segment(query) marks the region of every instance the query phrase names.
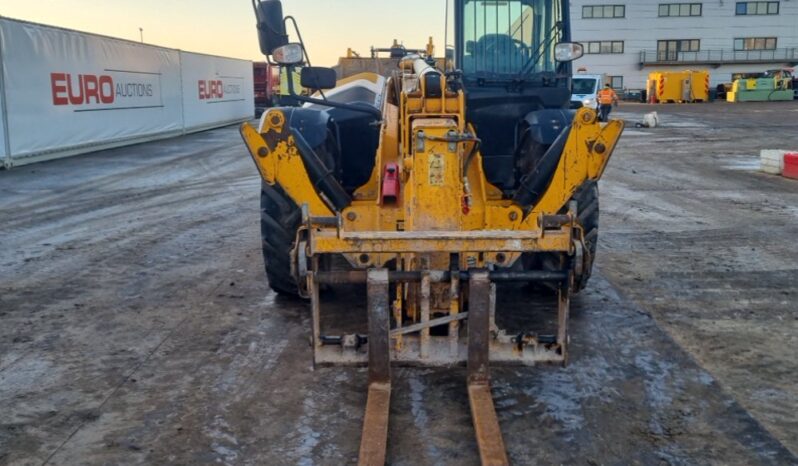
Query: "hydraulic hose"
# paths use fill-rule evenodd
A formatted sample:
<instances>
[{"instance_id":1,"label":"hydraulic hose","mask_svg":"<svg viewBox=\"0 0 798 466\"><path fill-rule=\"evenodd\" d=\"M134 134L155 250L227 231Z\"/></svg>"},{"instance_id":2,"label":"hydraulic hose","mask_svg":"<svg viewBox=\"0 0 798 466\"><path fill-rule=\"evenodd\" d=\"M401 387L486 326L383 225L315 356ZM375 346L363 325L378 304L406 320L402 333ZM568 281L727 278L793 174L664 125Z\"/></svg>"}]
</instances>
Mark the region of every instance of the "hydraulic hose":
<instances>
[{"instance_id":1,"label":"hydraulic hose","mask_svg":"<svg viewBox=\"0 0 798 466\"><path fill-rule=\"evenodd\" d=\"M351 198L345 190L335 178L333 172L329 170L301 133L293 128L290 131L294 138L297 149L300 155L317 192L325 197L336 211L340 212L351 204Z\"/></svg>"},{"instance_id":2,"label":"hydraulic hose","mask_svg":"<svg viewBox=\"0 0 798 466\"><path fill-rule=\"evenodd\" d=\"M522 178L518 189L513 199L513 201L527 210L534 206L544 194L551 183L554 174L558 165L570 133L571 127L567 126L560 134L533 169Z\"/></svg>"}]
</instances>

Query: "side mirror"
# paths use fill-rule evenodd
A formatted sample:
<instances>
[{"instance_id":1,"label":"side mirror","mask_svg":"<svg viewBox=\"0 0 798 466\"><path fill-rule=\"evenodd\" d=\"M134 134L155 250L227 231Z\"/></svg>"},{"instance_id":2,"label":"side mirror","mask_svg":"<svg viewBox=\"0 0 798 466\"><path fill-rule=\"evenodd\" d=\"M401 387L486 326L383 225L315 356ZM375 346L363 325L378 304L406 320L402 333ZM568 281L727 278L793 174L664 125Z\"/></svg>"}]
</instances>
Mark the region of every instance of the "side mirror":
<instances>
[{"instance_id":1,"label":"side mirror","mask_svg":"<svg viewBox=\"0 0 798 466\"><path fill-rule=\"evenodd\" d=\"M584 49L581 43L575 43L565 42L556 44L554 50L555 60L561 62L570 62L582 57L584 54Z\"/></svg>"},{"instance_id":2,"label":"side mirror","mask_svg":"<svg viewBox=\"0 0 798 466\"><path fill-rule=\"evenodd\" d=\"M336 88L337 83L337 76L335 70L331 68L319 67L304 67L301 71L301 85L305 88L317 90L324 90Z\"/></svg>"},{"instance_id":3,"label":"side mirror","mask_svg":"<svg viewBox=\"0 0 798 466\"><path fill-rule=\"evenodd\" d=\"M265 0L258 3L256 9L258 34L261 52L267 56L272 55L272 52L277 48L288 44L288 37L285 30L281 0Z\"/></svg>"}]
</instances>

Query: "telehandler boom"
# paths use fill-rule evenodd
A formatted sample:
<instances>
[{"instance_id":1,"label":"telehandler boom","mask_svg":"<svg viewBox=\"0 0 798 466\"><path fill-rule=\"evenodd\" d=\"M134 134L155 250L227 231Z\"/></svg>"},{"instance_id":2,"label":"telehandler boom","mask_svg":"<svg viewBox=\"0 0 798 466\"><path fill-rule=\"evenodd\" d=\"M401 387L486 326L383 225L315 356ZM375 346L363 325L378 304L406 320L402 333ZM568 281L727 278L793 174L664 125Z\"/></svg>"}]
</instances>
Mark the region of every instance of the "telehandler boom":
<instances>
[{"instance_id":1,"label":"telehandler boom","mask_svg":"<svg viewBox=\"0 0 798 466\"><path fill-rule=\"evenodd\" d=\"M406 55L388 78L366 73L338 81L331 69L308 66L304 43L289 43L285 25L297 22L285 17L279 0L253 0L263 54L291 72L300 65L302 86L317 92L311 97L294 95L304 106L269 109L256 128L244 123L240 132L262 177L262 225L264 257L269 284L275 291L309 297L312 314L313 364L368 364L368 395L360 451L360 465L385 464L391 387L391 364L443 366L466 362L470 405L482 464L509 464L490 391L489 363L530 365L539 362L567 363L569 303L572 295L585 287L590 276L598 237L598 184L624 127L620 120L601 125L592 109L569 110L571 61L582 55L582 46L571 42L567 0L455 0L455 61L438 70L432 53ZM545 283L557 291L556 328L551 334L528 332L510 334L496 326L496 285L505 282ZM365 282L369 332L332 334L323 325L320 287ZM348 267L331 267L336 257L343 257Z\"/></svg>"}]
</instances>

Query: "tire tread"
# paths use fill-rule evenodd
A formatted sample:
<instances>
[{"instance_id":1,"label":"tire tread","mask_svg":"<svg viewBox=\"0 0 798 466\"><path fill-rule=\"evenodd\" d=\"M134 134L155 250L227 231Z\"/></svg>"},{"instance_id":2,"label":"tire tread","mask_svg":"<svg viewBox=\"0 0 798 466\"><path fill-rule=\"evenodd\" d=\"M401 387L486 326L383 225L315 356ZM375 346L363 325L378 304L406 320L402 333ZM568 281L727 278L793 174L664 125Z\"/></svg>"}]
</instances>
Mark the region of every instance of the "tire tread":
<instances>
[{"instance_id":1,"label":"tire tread","mask_svg":"<svg viewBox=\"0 0 798 466\"><path fill-rule=\"evenodd\" d=\"M290 252L293 248L301 217L301 211L285 193L278 187L262 183L261 196L261 228L262 248L265 270L270 287L277 293L293 296L298 296L298 288L296 278L291 275L291 257Z\"/></svg>"}]
</instances>

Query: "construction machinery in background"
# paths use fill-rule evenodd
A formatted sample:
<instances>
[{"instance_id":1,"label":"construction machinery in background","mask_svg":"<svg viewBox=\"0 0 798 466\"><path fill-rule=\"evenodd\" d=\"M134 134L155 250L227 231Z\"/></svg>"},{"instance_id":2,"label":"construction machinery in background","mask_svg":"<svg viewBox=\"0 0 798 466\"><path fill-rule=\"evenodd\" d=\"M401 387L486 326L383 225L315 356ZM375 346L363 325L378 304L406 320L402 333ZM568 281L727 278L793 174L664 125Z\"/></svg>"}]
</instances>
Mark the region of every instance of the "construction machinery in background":
<instances>
[{"instance_id":1,"label":"construction machinery in background","mask_svg":"<svg viewBox=\"0 0 798 466\"><path fill-rule=\"evenodd\" d=\"M787 88L792 88L794 100L798 100L798 75L794 68L781 68L783 69L768 70L766 73L766 77L773 77L776 82L776 87Z\"/></svg>"},{"instance_id":2,"label":"construction machinery in background","mask_svg":"<svg viewBox=\"0 0 798 466\"><path fill-rule=\"evenodd\" d=\"M584 53L580 44L572 43L567 0L455 0L454 7L455 50L453 67L439 67L430 50L403 56L386 76L366 72L338 80L334 69L309 66L304 43L289 43L285 22L297 26L292 17L284 18L280 0L253 0L262 52L289 72L302 64L301 85L316 92L310 97L291 92L304 106L268 109L257 128L245 123L240 131L262 178L261 206L264 260L270 286L278 292L310 298L313 364L367 364L369 385L360 450L360 464L381 465L385 462L391 389L391 364L446 366L464 362L467 366L467 391L482 464L509 463L491 395L489 369L493 363L527 365L542 362L567 363L569 342L568 323L571 297L586 286L591 275L598 238L599 202L597 184L624 129L621 120L600 124L593 109L570 110L572 61ZM556 291L555 305L546 318L552 327L542 331L508 331L497 326L496 285L515 282L545 284ZM365 283L364 327L358 330L336 328L322 300L321 287Z\"/></svg>"},{"instance_id":3,"label":"construction machinery in background","mask_svg":"<svg viewBox=\"0 0 798 466\"><path fill-rule=\"evenodd\" d=\"M769 96L773 101L770 91L753 94L749 92L757 90L757 84L756 80L763 79L760 91L771 88L771 84L765 81L772 79L772 90L782 90L791 89L793 94L793 99L798 100L798 77L793 68L783 68L759 72L737 73L732 74L730 82L722 83L717 85L717 95L718 99L729 100L729 94L734 90L734 83L739 81L742 84L737 86L737 93L742 87L742 93L746 94L742 99L751 98L765 99L760 101L767 101ZM781 92L779 96L781 101L790 100L786 92ZM736 95L730 98L735 102L752 100L738 100L741 95Z\"/></svg>"},{"instance_id":4,"label":"construction machinery in background","mask_svg":"<svg viewBox=\"0 0 798 466\"><path fill-rule=\"evenodd\" d=\"M433 56L434 52L433 38L431 36L425 48L421 49L408 49L396 39L394 39L393 44L387 48L381 48L372 46L370 50L371 54L371 58L378 58L381 54L388 53L390 58L400 59L410 54Z\"/></svg>"},{"instance_id":5,"label":"construction machinery in background","mask_svg":"<svg viewBox=\"0 0 798 466\"><path fill-rule=\"evenodd\" d=\"M649 103L686 103L709 102L710 98L710 74L706 71L695 71L687 70L676 72L664 72L660 71L650 73L647 81L646 92Z\"/></svg>"},{"instance_id":6,"label":"construction machinery in background","mask_svg":"<svg viewBox=\"0 0 798 466\"><path fill-rule=\"evenodd\" d=\"M735 79L726 95L727 102L756 102L779 101L793 101L796 97L796 80L791 69L779 69L766 71L760 75L752 75Z\"/></svg>"},{"instance_id":7,"label":"construction machinery in background","mask_svg":"<svg viewBox=\"0 0 798 466\"><path fill-rule=\"evenodd\" d=\"M409 49L394 39L393 44L387 48L379 48L371 47L369 56L364 57L349 47L346 56L340 57L338 63L333 67L339 80L348 78L361 73L374 73L388 78L399 66L399 61L409 55L427 56L434 57L435 47L432 36L430 37L426 47L422 49ZM441 70L445 69L445 58L436 59L436 66Z\"/></svg>"}]
</instances>

